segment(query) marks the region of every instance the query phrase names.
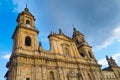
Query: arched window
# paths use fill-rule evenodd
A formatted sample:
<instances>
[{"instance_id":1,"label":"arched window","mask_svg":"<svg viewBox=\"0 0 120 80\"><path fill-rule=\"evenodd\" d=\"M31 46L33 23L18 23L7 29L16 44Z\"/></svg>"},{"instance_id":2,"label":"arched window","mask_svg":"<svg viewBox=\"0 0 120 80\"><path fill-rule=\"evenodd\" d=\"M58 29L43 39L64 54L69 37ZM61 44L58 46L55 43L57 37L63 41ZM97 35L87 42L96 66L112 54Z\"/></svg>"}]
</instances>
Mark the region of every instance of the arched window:
<instances>
[{"instance_id":1,"label":"arched window","mask_svg":"<svg viewBox=\"0 0 120 80\"><path fill-rule=\"evenodd\" d=\"M91 59L92 57L93 59L91 52L88 52Z\"/></svg>"},{"instance_id":2,"label":"arched window","mask_svg":"<svg viewBox=\"0 0 120 80\"><path fill-rule=\"evenodd\" d=\"M84 53L80 53L81 56L84 57L85 57L85 54Z\"/></svg>"},{"instance_id":3,"label":"arched window","mask_svg":"<svg viewBox=\"0 0 120 80\"><path fill-rule=\"evenodd\" d=\"M26 24L30 24L30 21L28 20L26 20Z\"/></svg>"},{"instance_id":4,"label":"arched window","mask_svg":"<svg viewBox=\"0 0 120 80\"><path fill-rule=\"evenodd\" d=\"M26 78L26 80L30 80L30 78Z\"/></svg>"},{"instance_id":5,"label":"arched window","mask_svg":"<svg viewBox=\"0 0 120 80\"><path fill-rule=\"evenodd\" d=\"M79 42L80 41L76 40L76 44L79 44Z\"/></svg>"},{"instance_id":6,"label":"arched window","mask_svg":"<svg viewBox=\"0 0 120 80\"><path fill-rule=\"evenodd\" d=\"M26 38L25 36L25 45L27 46L31 46L31 37L27 36Z\"/></svg>"},{"instance_id":7,"label":"arched window","mask_svg":"<svg viewBox=\"0 0 120 80\"><path fill-rule=\"evenodd\" d=\"M52 70L50 73L50 80L55 80L54 76L54 72Z\"/></svg>"}]
</instances>

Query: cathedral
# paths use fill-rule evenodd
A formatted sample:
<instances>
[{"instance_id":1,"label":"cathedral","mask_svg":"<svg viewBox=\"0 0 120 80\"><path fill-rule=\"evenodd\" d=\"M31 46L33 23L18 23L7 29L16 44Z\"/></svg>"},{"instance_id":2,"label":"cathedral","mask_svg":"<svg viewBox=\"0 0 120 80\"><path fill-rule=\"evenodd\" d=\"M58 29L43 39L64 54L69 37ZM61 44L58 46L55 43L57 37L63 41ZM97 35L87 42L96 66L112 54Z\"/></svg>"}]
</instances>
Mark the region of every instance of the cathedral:
<instances>
[{"instance_id":1,"label":"cathedral","mask_svg":"<svg viewBox=\"0 0 120 80\"><path fill-rule=\"evenodd\" d=\"M39 32L36 28L34 24L35 20L34 16L32 14L27 7L26 7L23 12L19 13L19 14L16 21L17 21L17 25L15 30L12 36L13 42L13 47L11 56L8 63L7 62L6 66L8 69L8 70L5 75L6 80L120 80L120 68L116 63L114 59L107 57L106 58L110 66L109 67L102 70L101 67L101 66L97 61L92 50L92 48L86 41L83 34L79 32L76 28L73 28L73 33L72 37L69 37L64 34L60 28L58 34L51 32L48 36L48 37L50 44L50 50L44 50L41 44L38 40L38 36ZM111 77L108 76L111 75Z\"/></svg>"}]
</instances>

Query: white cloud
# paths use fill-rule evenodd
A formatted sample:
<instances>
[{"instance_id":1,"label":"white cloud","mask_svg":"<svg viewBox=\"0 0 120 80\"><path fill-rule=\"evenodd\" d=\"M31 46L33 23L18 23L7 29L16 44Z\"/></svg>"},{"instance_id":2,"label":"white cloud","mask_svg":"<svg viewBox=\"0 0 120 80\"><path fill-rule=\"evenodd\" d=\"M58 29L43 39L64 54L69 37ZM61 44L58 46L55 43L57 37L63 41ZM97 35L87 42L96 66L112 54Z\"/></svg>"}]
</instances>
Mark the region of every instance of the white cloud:
<instances>
[{"instance_id":1,"label":"white cloud","mask_svg":"<svg viewBox=\"0 0 120 80\"><path fill-rule=\"evenodd\" d=\"M120 57L120 53L118 53L112 56L113 58L114 59L115 59L118 64Z\"/></svg>"},{"instance_id":2,"label":"white cloud","mask_svg":"<svg viewBox=\"0 0 120 80\"><path fill-rule=\"evenodd\" d=\"M95 49L100 49L105 48L112 44L114 40L116 40L120 41L120 26L117 27L113 30L111 35L109 36L111 37L107 37L109 38L105 40L102 45L96 46Z\"/></svg>"},{"instance_id":3,"label":"white cloud","mask_svg":"<svg viewBox=\"0 0 120 80\"><path fill-rule=\"evenodd\" d=\"M113 55L112 54L112 58L117 62L115 63L119 63L119 62L120 60L120 52L118 53L117 53ZM102 59L97 62L102 65L104 68L107 64L106 58ZM119 66L120 64L118 64Z\"/></svg>"},{"instance_id":4,"label":"white cloud","mask_svg":"<svg viewBox=\"0 0 120 80\"><path fill-rule=\"evenodd\" d=\"M120 43L120 40L118 40L119 41Z\"/></svg>"},{"instance_id":5,"label":"white cloud","mask_svg":"<svg viewBox=\"0 0 120 80\"><path fill-rule=\"evenodd\" d=\"M107 62L105 58L103 59L98 61L98 63L102 65L102 66L106 66L107 64Z\"/></svg>"},{"instance_id":6,"label":"white cloud","mask_svg":"<svg viewBox=\"0 0 120 80\"><path fill-rule=\"evenodd\" d=\"M9 53L10 54L6 54L3 56L1 57L8 60L10 58L11 54Z\"/></svg>"}]
</instances>

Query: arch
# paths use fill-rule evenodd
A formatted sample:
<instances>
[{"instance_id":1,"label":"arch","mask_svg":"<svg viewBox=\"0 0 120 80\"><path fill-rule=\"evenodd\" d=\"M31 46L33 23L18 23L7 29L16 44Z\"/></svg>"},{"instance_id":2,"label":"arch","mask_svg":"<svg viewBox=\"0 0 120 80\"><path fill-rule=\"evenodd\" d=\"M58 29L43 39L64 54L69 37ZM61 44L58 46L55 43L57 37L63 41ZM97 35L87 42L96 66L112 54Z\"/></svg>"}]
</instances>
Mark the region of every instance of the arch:
<instances>
[{"instance_id":1,"label":"arch","mask_svg":"<svg viewBox=\"0 0 120 80\"><path fill-rule=\"evenodd\" d=\"M30 78L26 78L26 80L30 80Z\"/></svg>"},{"instance_id":2,"label":"arch","mask_svg":"<svg viewBox=\"0 0 120 80\"><path fill-rule=\"evenodd\" d=\"M27 36L26 38L25 36L25 45L27 46L31 46L31 37Z\"/></svg>"},{"instance_id":3,"label":"arch","mask_svg":"<svg viewBox=\"0 0 120 80\"><path fill-rule=\"evenodd\" d=\"M81 56L84 57L85 57L85 54L84 53L80 53Z\"/></svg>"},{"instance_id":4,"label":"arch","mask_svg":"<svg viewBox=\"0 0 120 80\"><path fill-rule=\"evenodd\" d=\"M50 80L55 80L54 73L53 71L50 71Z\"/></svg>"},{"instance_id":5,"label":"arch","mask_svg":"<svg viewBox=\"0 0 120 80\"><path fill-rule=\"evenodd\" d=\"M26 20L26 24L30 24L30 20Z\"/></svg>"},{"instance_id":6,"label":"arch","mask_svg":"<svg viewBox=\"0 0 120 80\"><path fill-rule=\"evenodd\" d=\"M80 41L76 40L76 44L79 44L79 42Z\"/></svg>"}]
</instances>

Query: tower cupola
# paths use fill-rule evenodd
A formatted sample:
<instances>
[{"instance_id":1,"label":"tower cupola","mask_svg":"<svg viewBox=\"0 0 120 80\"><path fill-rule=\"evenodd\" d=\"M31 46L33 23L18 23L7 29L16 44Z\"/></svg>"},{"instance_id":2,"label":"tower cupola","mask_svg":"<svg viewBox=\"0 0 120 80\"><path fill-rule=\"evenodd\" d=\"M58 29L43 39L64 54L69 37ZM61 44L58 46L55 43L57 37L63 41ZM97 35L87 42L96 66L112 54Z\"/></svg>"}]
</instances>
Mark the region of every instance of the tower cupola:
<instances>
[{"instance_id":1,"label":"tower cupola","mask_svg":"<svg viewBox=\"0 0 120 80\"><path fill-rule=\"evenodd\" d=\"M73 33L72 38L75 42L77 46L78 47L82 45L87 45L89 44L85 41L84 36L81 32L76 30L76 28L73 28Z\"/></svg>"},{"instance_id":2,"label":"tower cupola","mask_svg":"<svg viewBox=\"0 0 120 80\"><path fill-rule=\"evenodd\" d=\"M19 27L20 26L25 26L31 28L29 27L34 28L35 28L34 21L35 23L35 18L34 17L31 13L27 7L24 9L25 10L20 13L19 14L16 21L17 21Z\"/></svg>"},{"instance_id":3,"label":"tower cupola","mask_svg":"<svg viewBox=\"0 0 120 80\"><path fill-rule=\"evenodd\" d=\"M39 32L36 28L34 24L35 20L34 16L33 16L27 7L22 12L18 14L17 21L16 19L17 23L18 23L16 28L14 32L12 37L14 41L13 50L14 53L19 53L14 51L18 50L16 49L21 49L21 51L24 50L28 50L37 51L38 49L38 40L37 36ZM26 54L25 52L24 54Z\"/></svg>"}]
</instances>

